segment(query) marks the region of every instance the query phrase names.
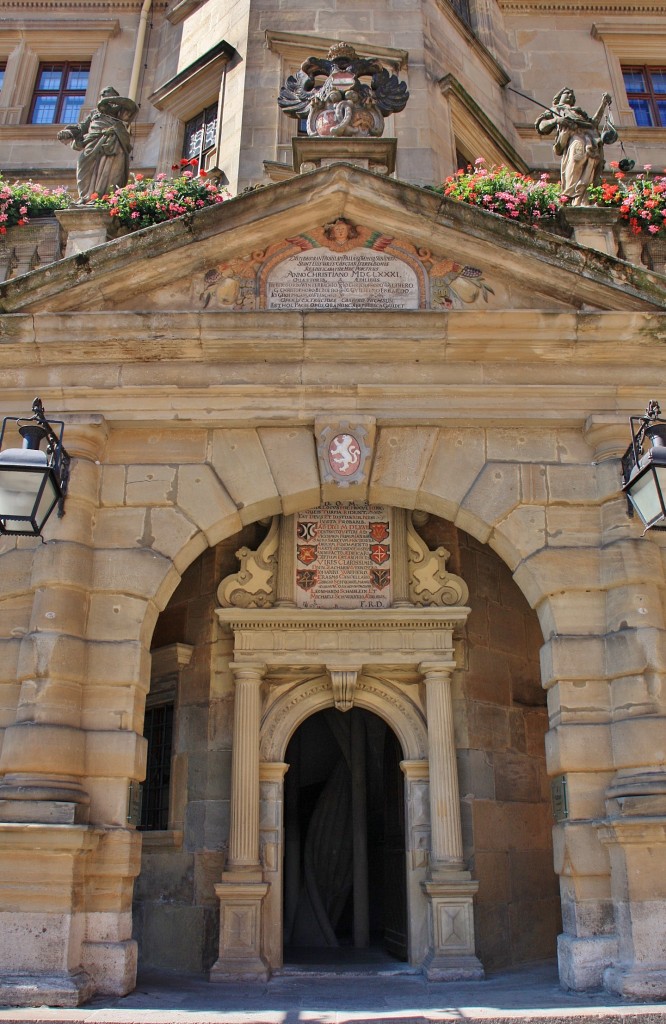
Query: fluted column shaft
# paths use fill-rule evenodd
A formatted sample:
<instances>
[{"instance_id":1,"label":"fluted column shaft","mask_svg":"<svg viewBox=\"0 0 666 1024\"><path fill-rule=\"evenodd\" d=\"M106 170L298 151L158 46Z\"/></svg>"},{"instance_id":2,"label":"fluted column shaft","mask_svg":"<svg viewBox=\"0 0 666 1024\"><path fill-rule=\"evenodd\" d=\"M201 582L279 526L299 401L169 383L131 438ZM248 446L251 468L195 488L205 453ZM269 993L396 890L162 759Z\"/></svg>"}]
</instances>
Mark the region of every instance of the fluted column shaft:
<instances>
[{"instance_id":1,"label":"fluted column shaft","mask_svg":"<svg viewBox=\"0 0 666 1024\"><path fill-rule=\"evenodd\" d=\"M435 869L459 870L463 865L463 854L458 782L452 708L451 682L454 663L430 663L419 666L425 680L429 746L429 777L431 820L431 866Z\"/></svg>"},{"instance_id":2,"label":"fluted column shaft","mask_svg":"<svg viewBox=\"0 0 666 1024\"><path fill-rule=\"evenodd\" d=\"M230 832L228 865L232 871L257 869L259 865L259 755L261 687L266 665L254 664L242 665L231 663L235 681L234 727L232 757Z\"/></svg>"}]
</instances>

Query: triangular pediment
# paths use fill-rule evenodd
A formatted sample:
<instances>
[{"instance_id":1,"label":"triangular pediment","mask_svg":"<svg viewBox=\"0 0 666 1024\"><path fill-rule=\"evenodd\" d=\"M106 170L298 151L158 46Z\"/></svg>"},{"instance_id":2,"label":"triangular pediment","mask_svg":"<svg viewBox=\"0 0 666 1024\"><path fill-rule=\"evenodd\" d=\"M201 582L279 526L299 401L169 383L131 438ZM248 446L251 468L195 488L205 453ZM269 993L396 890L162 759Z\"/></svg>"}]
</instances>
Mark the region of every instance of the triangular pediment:
<instances>
[{"instance_id":1,"label":"triangular pediment","mask_svg":"<svg viewBox=\"0 0 666 1024\"><path fill-rule=\"evenodd\" d=\"M654 310L666 307L666 281L661 277L546 232L522 226L444 198L436 193L342 163L248 192L219 206L118 239L5 284L0 291L1 307L8 312L111 310L201 312L250 312L293 309L360 310L553 310Z\"/></svg>"}]
</instances>

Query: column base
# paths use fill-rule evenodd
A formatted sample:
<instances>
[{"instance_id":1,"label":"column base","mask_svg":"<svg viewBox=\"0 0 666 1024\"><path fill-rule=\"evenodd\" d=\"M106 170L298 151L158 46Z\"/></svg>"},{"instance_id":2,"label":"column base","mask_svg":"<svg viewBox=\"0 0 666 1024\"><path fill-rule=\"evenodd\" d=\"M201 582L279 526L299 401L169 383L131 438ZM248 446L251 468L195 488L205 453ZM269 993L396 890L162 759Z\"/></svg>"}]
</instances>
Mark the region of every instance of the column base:
<instances>
[{"instance_id":1,"label":"column base","mask_svg":"<svg viewBox=\"0 0 666 1024\"><path fill-rule=\"evenodd\" d=\"M430 952L424 960L422 970L428 981L441 982L449 982L463 980L482 980L485 976L484 968L476 956L472 955L464 956L458 956L438 955Z\"/></svg>"},{"instance_id":2,"label":"column base","mask_svg":"<svg viewBox=\"0 0 666 1024\"><path fill-rule=\"evenodd\" d=\"M604 983L604 971L612 965L617 958L618 944L616 935L580 937L565 934L558 935L557 945L559 978L562 987L574 991L582 991L600 989Z\"/></svg>"},{"instance_id":3,"label":"column base","mask_svg":"<svg viewBox=\"0 0 666 1024\"><path fill-rule=\"evenodd\" d=\"M266 883L257 881L237 881L225 880L215 886L215 891L220 901L220 924L219 957L211 969L209 977L210 982L267 981L271 973L269 965L262 955L261 941L262 931L262 904L270 886Z\"/></svg>"},{"instance_id":4,"label":"column base","mask_svg":"<svg viewBox=\"0 0 666 1024\"><path fill-rule=\"evenodd\" d=\"M631 967L624 968L615 966L608 968L604 973L603 981L605 990L629 999L639 999L662 1000L666 998L666 969L659 967L655 969Z\"/></svg>"},{"instance_id":5,"label":"column base","mask_svg":"<svg viewBox=\"0 0 666 1024\"><path fill-rule=\"evenodd\" d=\"M0 1004L18 1007L48 1006L69 1008L78 1006L90 1000L95 992L94 980L84 971L80 970L72 973L53 975L39 975L17 974L0 975Z\"/></svg>"},{"instance_id":6,"label":"column base","mask_svg":"<svg viewBox=\"0 0 666 1024\"><path fill-rule=\"evenodd\" d=\"M483 966L475 955L474 945L473 897L478 888L478 882L471 880L468 872L462 871L458 874L451 872L446 880L439 879L423 882L423 888L429 901L429 948L423 963L423 972L430 981L479 980L485 976Z\"/></svg>"}]
</instances>

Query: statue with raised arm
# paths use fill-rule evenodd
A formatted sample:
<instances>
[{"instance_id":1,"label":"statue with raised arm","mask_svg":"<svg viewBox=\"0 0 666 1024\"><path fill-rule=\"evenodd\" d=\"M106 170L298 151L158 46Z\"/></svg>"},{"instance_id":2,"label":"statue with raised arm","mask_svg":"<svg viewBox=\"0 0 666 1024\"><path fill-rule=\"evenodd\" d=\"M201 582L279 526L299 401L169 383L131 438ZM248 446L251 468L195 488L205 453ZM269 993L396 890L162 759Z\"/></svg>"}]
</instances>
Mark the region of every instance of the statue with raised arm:
<instances>
[{"instance_id":1,"label":"statue with raised arm","mask_svg":"<svg viewBox=\"0 0 666 1024\"><path fill-rule=\"evenodd\" d=\"M131 149L129 125L138 112L138 105L132 100L122 96L111 86L102 89L97 106L81 123L68 125L56 135L58 140L64 143L70 142L73 149L79 152L77 167L78 205L90 204L92 195L101 196L127 184L129 176L129 160Z\"/></svg>"},{"instance_id":2,"label":"statue with raised arm","mask_svg":"<svg viewBox=\"0 0 666 1024\"><path fill-rule=\"evenodd\" d=\"M598 111L592 116L576 104L576 98L572 89L566 86L553 99L552 107L544 111L536 120L535 127L539 134L546 135L556 131L553 153L561 158L561 177L562 195L568 197L573 206L593 205L586 201L588 187L599 183L604 164L604 143L610 144L617 141L617 134L611 124L603 131L601 127L602 117L611 104L611 95L603 93Z\"/></svg>"}]
</instances>

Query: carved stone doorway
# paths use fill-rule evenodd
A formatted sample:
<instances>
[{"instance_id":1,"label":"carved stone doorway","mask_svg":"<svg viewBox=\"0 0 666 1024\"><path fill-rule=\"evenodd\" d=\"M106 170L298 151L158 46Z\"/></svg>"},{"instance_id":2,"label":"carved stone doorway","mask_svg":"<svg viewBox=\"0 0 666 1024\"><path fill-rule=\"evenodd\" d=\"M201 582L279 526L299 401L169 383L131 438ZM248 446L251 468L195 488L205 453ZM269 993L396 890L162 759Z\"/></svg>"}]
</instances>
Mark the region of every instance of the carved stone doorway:
<instances>
[{"instance_id":1,"label":"carved stone doorway","mask_svg":"<svg viewBox=\"0 0 666 1024\"><path fill-rule=\"evenodd\" d=\"M284 945L286 962L297 963L314 958L320 963L354 960L353 951L366 963L368 956L387 954L407 960L407 925L404 784L400 763L403 756L396 736L379 716L358 707L345 713L330 707L308 718L298 729L287 747L284 801L285 846L284 879Z\"/></svg>"}]
</instances>

